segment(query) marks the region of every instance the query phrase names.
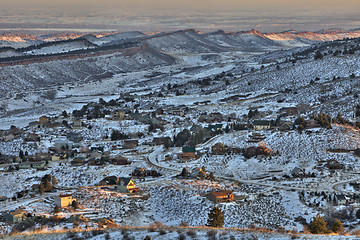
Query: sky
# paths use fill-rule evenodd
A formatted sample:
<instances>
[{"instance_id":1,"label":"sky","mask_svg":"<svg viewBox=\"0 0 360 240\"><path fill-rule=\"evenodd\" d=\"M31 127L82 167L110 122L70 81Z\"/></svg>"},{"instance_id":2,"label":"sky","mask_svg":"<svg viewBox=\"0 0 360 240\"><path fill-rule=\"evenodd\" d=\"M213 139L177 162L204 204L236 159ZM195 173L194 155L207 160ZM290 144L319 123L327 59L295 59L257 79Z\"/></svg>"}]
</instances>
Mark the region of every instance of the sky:
<instances>
[{"instance_id":1,"label":"sky","mask_svg":"<svg viewBox=\"0 0 360 240\"><path fill-rule=\"evenodd\" d=\"M292 29L313 31L328 28L342 28L347 29L360 28L360 0L222 0L100 0L1 0L0 17L0 29L13 28L60 28L132 30L152 31L171 30L190 28L206 31L221 29L232 31L255 29L263 31L282 31Z\"/></svg>"}]
</instances>

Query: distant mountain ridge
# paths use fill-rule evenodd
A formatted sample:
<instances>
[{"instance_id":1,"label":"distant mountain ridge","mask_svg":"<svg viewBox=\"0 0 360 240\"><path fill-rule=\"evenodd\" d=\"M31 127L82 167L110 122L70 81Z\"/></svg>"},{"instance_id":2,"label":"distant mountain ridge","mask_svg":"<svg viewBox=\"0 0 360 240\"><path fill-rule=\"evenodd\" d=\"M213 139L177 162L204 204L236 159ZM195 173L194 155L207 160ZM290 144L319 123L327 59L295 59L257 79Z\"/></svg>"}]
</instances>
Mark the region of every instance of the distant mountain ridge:
<instances>
[{"instance_id":1,"label":"distant mountain ridge","mask_svg":"<svg viewBox=\"0 0 360 240\"><path fill-rule=\"evenodd\" d=\"M358 29L347 30L339 29L323 29L315 32L305 31L288 30L281 32L271 32L263 33L254 29L245 31L233 32L228 32L223 30L219 30L215 32L204 33L191 29L182 30L171 32L164 32L153 35L136 31L128 32L114 32L92 33L93 34L85 33L72 33L68 32L64 33L44 34L45 35L26 33L19 33L15 31L0 33L0 46L11 46L11 43L21 43L21 47L40 44L46 42L53 42L79 38L83 37L92 42L98 45L106 44L111 42L132 39L145 38L147 37L151 39L182 34L187 34L194 32L201 36L207 36L223 34L227 36L231 36L252 35L276 41L286 41L299 39L305 41L313 41L317 42L338 40L345 38L355 38L360 37L360 28Z\"/></svg>"}]
</instances>

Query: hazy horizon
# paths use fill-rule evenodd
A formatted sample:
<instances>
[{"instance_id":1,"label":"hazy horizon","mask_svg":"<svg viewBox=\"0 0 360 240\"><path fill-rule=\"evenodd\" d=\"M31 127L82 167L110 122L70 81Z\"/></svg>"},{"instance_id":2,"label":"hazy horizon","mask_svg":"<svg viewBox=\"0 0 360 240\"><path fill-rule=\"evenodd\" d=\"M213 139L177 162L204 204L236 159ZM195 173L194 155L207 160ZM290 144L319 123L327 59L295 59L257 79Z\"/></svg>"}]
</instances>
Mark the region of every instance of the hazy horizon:
<instances>
[{"instance_id":1,"label":"hazy horizon","mask_svg":"<svg viewBox=\"0 0 360 240\"><path fill-rule=\"evenodd\" d=\"M180 2L160 0L139 0L135 1L125 0L120 1L110 0L104 0L100 2L95 0L66 0L60 1L36 0L2 0L2 6L0 10L0 29L58 28L63 29L106 29L127 31L131 30L150 31L161 31L191 28L206 31L221 29L232 31L255 29L267 32L294 29L301 31L314 31L322 29L337 28L352 29L360 27L360 3L356 0L344 0L340 2L332 0L306 0L299 2L280 0L267 1L255 0L251 1L239 0L224 0L220 2L213 0L200 0L195 2L186 0Z\"/></svg>"}]
</instances>

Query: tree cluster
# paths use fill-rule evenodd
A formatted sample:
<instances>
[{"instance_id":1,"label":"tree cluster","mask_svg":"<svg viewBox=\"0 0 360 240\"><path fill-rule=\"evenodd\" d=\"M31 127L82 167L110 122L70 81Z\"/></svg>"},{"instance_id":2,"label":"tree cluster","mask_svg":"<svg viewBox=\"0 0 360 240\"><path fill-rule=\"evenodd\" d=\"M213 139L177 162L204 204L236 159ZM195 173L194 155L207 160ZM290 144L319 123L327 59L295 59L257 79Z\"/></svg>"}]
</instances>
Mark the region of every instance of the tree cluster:
<instances>
[{"instance_id":1,"label":"tree cluster","mask_svg":"<svg viewBox=\"0 0 360 240\"><path fill-rule=\"evenodd\" d=\"M39 191L42 195L43 192L50 192L57 186L58 182L55 176L49 175L51 174L47 174L42 177L39 187Z\"/></svg>"},{"instance_id":2,"label":"tree cluster","mask_svg":"<svg viewBox=\"0 0 360 240\"><path fill-rule=\"evenodd\" d=\"M325 234L336 233L340 233L344 232L344 228L340 220L336 219L332 225L333 226L327 226L328 224L329 223L325 222L324 218L318 214L317 216L313 218L308 227L309 231L314 234Z\"/></svg>"},{"instance_id":3,"label":"tree cluster","mask_svg":"<svg viewBox=\"0 0 360 240\"><path fill-rule=\"evenodd\" d=\"M120 140L129 139L129 136L126 134L117 130L112 130L111 137L111 141Z\"/></svg>"},{"instance_id":4,"label":"tree cluster","mask_svg":"<svg viewBox=\"0 0 360 240\"><path fill-rule=\"evenodd\" d=\"M315 121L316 119L320 124L320 126L328 129L332 129L331 123L332 119L331 116L321 113L320 113L315 117Z\"/></svg>"}]
</instances>

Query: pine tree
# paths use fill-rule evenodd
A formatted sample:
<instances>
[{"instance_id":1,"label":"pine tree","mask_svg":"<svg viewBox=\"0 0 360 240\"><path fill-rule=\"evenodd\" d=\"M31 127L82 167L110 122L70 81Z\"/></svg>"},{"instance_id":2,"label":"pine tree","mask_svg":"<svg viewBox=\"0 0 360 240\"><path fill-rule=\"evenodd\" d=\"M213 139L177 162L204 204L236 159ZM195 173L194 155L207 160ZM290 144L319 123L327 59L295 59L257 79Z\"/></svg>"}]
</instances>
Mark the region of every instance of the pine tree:
<instances>
[{"instance_id":1,"label":"pine tree","mask_svg":"<svg viewBox=\"0 0 360 240\"><path fill-rule=\"evenodd\" d=\"M209 179L212 181L216 180L215 179L214 173L212 171L209 175Z\"/></svg>"},{"instance_id":2,"label":"pine tree","mask_svg":"<svg viewBox=\"0 0 360 240\"><path fill-rule=\"evenodd\" d=\"M44 190L44 186L42 182L41 182L39 186L39 190L40 194L43 194L45 189Z\"/></svg>"},{"instance_id":3,"label":"pine tree","mask_svg":"<svg viewBox=\"0 0 360 240\"><path fill-rule=\"evenodd\" d=\"M204 171L200 171L199 176L201 180L205 179L206 175L205 175Z\"/></svg>"},{"instance_id":4,"label":"pine tree","mask_svg":"<svg viewBox=\"0 0 360 240\"><path fill-rule=\"evenodd\" d=\"M340 220L336 219L331 229L332 231L336 233L340 233L344 232L344 228L342 222Z\"/></svg>"},{"instance_id":5,"label":"pine tree","mask_svg":"<svg viewBox=\"0 0 360 240\"><path fill-rule=\"evenodd\" d=\"M223 211L219 208L218 207L214 207L209 213L208 215L207 226L212 227L218 228L222 228L224 224L225 218L225 212Z\"/></svg>"},{"instance_id":6,"label":"pine tree","mask_svg":"<svg viewBox=\"0 0 360 240\"><path fill-rule=\"evenodd\" d=\"M355 213L357 214L355 214L358 219L360 219L360 209Z\"/></svg>"},{"instance_id":7,"label":"pine tree","mask_svg":"<svg viewBox=\"0 0 360 240\"><path fill-rule=\"evenodd\" d=\"M78 209L79 207L79 203L78 202L74 200L71 205L73 205L71 206L75 209Z\"/></svg>"},{"instance_id":8,"label":"pine tree","mask_svg":"<svg viewBox=\"0 0 360 240\"><path fill-rule=\"evenodd\" d=\"M314 234L328 233L329 231L326 226L327 224L328 223L324 221L323 217L322 217L318 214L317 216L313 218L309 225L309 231Z\"/></svg>"},{"instance_id":9,"label":"pine tree","mask_svg":"<svg viewBox=\"0 0 360 240\"><path fill-rule=\"evenodd\" d=\"M24 158L24 154L23 150L20 150L19 155L20 159L23 160Z\"/></svg>"},{"instance_id":10,"label":"pine tree","mask_svg":"<svg viewBox=\"0 0 360 240\"><path fill-rule=\"evenodd\" d=\"M55 205L54 209L54 213L59 213L61 210L59 206L57 205Z\"/></svg>"},{"instance_id":11,"label":"pine tree","mask_svg":"<svg viewBox=\"0 0 360 240\"><path fill-rule=\"evenodd\" d=\"M181 171L181 176L184 177L184 178L189 176L189 170L188 172L187 168L183 168L182 173Z\"/></svg>"},{"instance_id":12,"label":"pine tree","mask_svg":"<svg viewBox=\"0 0 360 240\"><path fill-rule=\"evenodd\" d=\"M48 180L46 180L44 186L44 190L47 192L49 192L53 190L53 187L50 181Z\"/></svg>"},{"instance_id":13,"label":"pine tree","mask_svg":"<svg viewBox=\"0 0 360 240\"><path fill-rule=\"evenodd\" d=\"M58 184L58 182L55 176L52 176L52 180L51 178L52 184L52 188L55 188Z\"/></svg>"}]
</instances>

